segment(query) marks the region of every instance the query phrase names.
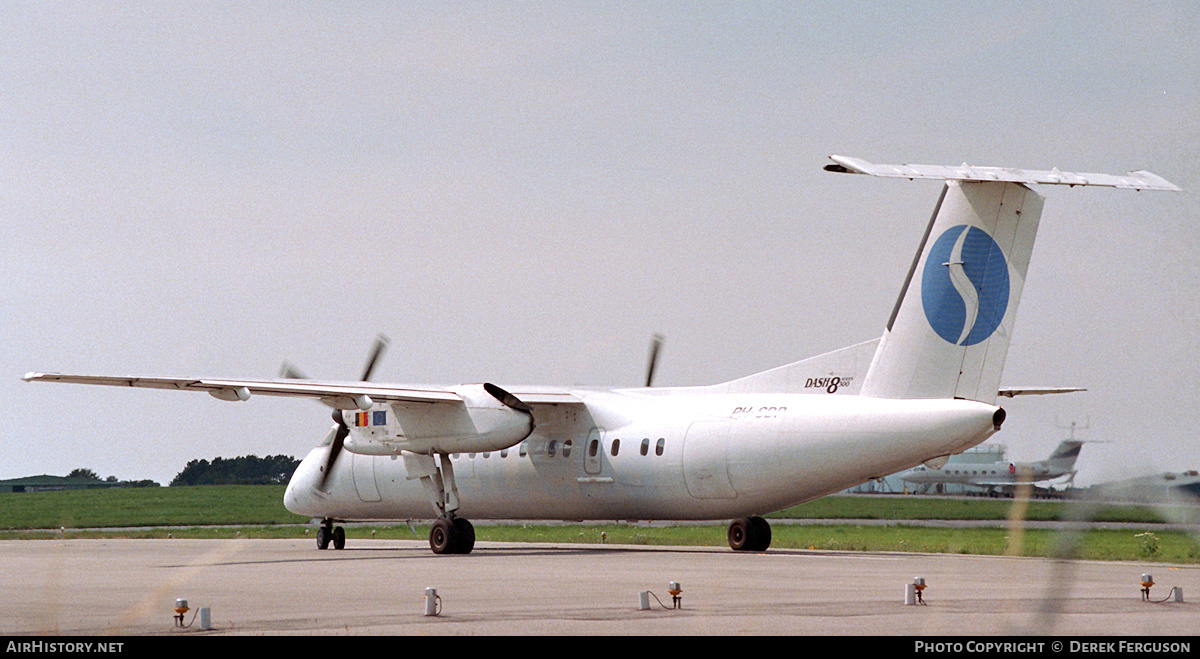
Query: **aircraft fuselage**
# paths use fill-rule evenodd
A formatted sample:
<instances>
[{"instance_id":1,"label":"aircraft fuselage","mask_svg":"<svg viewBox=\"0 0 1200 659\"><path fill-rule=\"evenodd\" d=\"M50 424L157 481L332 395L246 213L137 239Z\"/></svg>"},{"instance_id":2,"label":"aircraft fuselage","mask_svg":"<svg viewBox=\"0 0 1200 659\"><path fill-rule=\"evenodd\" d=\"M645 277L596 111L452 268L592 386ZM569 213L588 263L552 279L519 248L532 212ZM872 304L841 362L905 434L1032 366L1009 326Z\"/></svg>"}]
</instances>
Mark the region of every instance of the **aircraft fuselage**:
<instances>
[{"instance_id":1,"label":"aircraft fuselage","mask_svg":"<svg viewBox=\"0 0 1200 659\"><path fill-rule=\"evenodd\" d=\"M577 392L584 406L533 406L536 427L523 443L503 451L453 454L451 460L460 498L459 515L476 519L716 519L765 513L806 501L978 444L997 431L997 406L966 400L897 400L850 396L802 394L736 395L679 394L679 390ZM313 448L293 477L285 501L290 511L315 517L343 519L425 519L439 516L421 482L408 474L402 457L354 454L336 463L323 492L317 485L329 448Z\"/></svg>"}]
</instances>

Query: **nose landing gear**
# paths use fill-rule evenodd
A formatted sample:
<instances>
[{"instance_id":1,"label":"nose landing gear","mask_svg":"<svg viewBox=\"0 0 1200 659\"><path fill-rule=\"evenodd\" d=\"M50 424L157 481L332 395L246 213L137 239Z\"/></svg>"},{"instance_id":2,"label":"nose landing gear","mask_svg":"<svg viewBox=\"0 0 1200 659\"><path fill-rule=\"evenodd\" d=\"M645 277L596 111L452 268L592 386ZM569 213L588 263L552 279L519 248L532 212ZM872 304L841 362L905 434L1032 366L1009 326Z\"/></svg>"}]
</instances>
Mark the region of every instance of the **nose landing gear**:
<instances>
[{"instance_id":1,"label":"nose landing gear","mask_svg":"<svg viewBox=\"0 0 1200 659\"><path fill-rule=\"evenodd\" d=\"M324 519L317 532L317 545L320 550L326 550L332 542L335 549L340 550L345 548L345 532L342 526L333 527L333 519Z\"/></svg>"}]
</instances>

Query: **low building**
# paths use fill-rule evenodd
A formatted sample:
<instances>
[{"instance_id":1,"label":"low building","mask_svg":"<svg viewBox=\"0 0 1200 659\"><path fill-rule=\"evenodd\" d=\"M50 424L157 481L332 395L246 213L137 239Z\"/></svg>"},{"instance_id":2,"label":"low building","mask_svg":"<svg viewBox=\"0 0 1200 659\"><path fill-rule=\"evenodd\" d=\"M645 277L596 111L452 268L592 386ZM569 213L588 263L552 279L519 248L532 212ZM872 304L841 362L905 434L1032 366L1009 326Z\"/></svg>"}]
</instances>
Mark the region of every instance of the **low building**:
<instances>
[{"instance_id":1,"label":"low building","mask_svg":"<svg viewBox=\"0 0 1200 659\"><path fill-rule=\"evenodd\" d=\"M8 480L0 480L0 493L11 492L28 492L110 488L118 485L117 481L104 481L81 477L69 477L46 475L41 475Z\"/></svg>"}]
</instances>

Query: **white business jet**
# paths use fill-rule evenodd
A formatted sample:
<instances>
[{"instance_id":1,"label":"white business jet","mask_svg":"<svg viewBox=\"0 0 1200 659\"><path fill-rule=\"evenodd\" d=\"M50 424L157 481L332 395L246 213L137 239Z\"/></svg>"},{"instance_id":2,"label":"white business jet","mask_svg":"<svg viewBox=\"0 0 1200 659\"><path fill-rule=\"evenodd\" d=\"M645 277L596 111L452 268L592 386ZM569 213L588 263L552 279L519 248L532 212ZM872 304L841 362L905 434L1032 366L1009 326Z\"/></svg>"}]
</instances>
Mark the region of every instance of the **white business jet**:
<instances>
[{"instance_id":1,"label":"white business jet","mask_svg":"<svg viewBox=\"0 0 1200 659\"><path fill-rule=\"evenodd\" d=\"M964 463L949 463L939 468L919 465L898 475L901 480L924 486L951 484L967 485L985 489L993 496L997 490L1011 493L1016 486L1054 481L1066 477L1065 482L1072 482L1076 474L1075 465L1085 440L1066 439L1062 441L1049 457L1043 460L1030 462Z\"/></svg>"},{"instance_id":2,"label":"white business jet","mask_svg":"<svg viewBox=\"0 0 1200 659\"><path fill-rule=\"evenodd\" d=\"M1119 176L967 166L879 165L834 155L827 171L946 182L881 338L722 384L701 387L596 389L541 386L500 386L490 383L438 387L368 383L373 357L361 382L91 376L32 373L25 380L204 391L223 401L244 401L255 395L315 398L333 409L334 430L300 463L285 493L286 508L321 520L317 546L342 548L346 539L338 521L434 519L428 540L434 553L469 554L476 538L470 519L655 520L730 520L727 539L734 550L763 551L770 545L770 527L760 515L824 496L922 463L935 464L986 440L1001 428L1006 412L996 404L999 395L1058 393L1071 390L1050 388L1000 389L999 384L1044 200L1030 187L1037 184L1094 185L1143 190L1179 190L1176 186L1146 171Z\"/></svg>"}]
</instances>

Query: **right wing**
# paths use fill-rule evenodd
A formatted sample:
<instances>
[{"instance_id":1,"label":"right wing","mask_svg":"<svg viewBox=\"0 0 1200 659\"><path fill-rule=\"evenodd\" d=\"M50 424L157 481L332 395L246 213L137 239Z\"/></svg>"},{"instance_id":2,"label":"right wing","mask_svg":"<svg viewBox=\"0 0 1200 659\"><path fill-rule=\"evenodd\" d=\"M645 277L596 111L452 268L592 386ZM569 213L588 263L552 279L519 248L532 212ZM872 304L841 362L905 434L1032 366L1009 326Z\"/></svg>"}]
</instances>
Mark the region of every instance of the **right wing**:
<instances>
[{"instance_id":1,"label":"right wing","mask_svg":"<svg viewBox=\"0 0 1200 659\"><path fill-rule=\"evenodd\" d=\"M49 373L29 373L22 378L26 381L34 381L190 391L204 391L221 400L244 401L255 395L294 397L315 399L333 408L343 410L369 410L374 402L462 403L464 398L449 387L417 385L394 385L365 382L345 382L310 380L254 380L129 376L102 376ZM566 390L546 387L536 387L517 395L525 403L567 404L580 403L579 399Z\"/></svg>"}]
</instances>

